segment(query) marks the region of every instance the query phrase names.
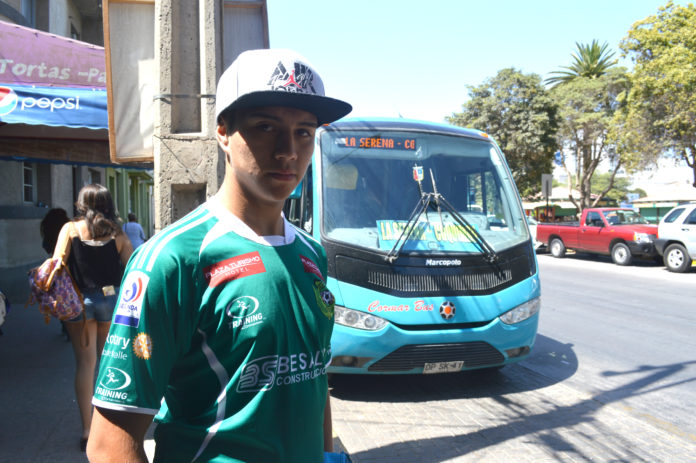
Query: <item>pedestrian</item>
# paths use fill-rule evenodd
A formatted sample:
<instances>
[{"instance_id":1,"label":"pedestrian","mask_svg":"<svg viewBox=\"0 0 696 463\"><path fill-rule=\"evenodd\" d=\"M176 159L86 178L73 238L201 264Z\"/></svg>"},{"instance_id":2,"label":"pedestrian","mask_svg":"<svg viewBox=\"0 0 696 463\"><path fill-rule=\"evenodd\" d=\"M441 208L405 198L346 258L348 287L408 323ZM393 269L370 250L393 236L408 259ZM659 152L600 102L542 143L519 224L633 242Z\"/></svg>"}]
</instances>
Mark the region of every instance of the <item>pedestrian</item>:
<instances>
[{"instance_id":1,"label":"pedestrian","mask_svg":"<svg viewBox=\"0 0 696 463\"><path fill-rule=\"evenodd\" d=\"M123 230L131 241L132 246L134 250L143 244L146 240L144 232L141 225L138 223L136 215L131 212L128 215L128 221L123 226Z\"/></svg>"},{"instance_id":2,"label":"pedestrian","mask_svg":"<svg viewBox=\"0 0 696 463\"><path fill-rule=\"evenodd\" d=\"M124 268L132 252L130 241L120 228L111 195L104 186L91 183L80 190L76 204L78 216L72 221L67 222L61 229L52 257L64 259L78 288L84 297L84 312L73 319L65 322L76 360L75 390L82 426L80 449L85 451L90 429L92 414L91 400L93 393L94 376L98 355L102 353L116 301L116 294L122 278Z\"/></svg>"},{"instance_id":3,"label":"pedestrian","mask_svg":"<svg viewBox=\"0 0 696 463\"><path fill-rule=\"evenodd\" d=\"M333 450L326 365L330 362L330 339L333 327L333 299L325 284L327 265L325 251L315 240L288 222L281 213L285 201L303 177L312 155L316 128L346 115L352 109L348 103L325 96L321 77L303 57L290 50L255 50L242 53L219 79L216 95L217 141L225 156L225 175L220 190L204 204L148 241L129 262L103 359L93 402L96 407L88 451L91 461L146 461L142 439L156 413L155 461L322 462L323 452Z\"/></svg>"}]
</instances>

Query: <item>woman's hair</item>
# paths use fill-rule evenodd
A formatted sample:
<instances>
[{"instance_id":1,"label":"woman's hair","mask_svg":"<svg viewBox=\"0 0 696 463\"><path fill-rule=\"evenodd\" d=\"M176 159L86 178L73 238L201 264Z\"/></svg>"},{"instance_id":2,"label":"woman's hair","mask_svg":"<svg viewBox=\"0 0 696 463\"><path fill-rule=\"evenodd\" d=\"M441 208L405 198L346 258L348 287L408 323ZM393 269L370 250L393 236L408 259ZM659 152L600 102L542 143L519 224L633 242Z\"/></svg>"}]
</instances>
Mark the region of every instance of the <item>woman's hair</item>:
<instances>
[{"instance_id":1,"label":"woman's hair","mask_svg":"<svg viewBox=\"0 0 696 463\"><path fill-rule=\"evenodd\" d=\"M110 192L104 186L97 184L90 184L82 188L79 193L76 205L78 216L85 219L90 234L92 238L99 238L118 234L121 230L118 222L118 218Z\"/></svg>"}]
</instances>

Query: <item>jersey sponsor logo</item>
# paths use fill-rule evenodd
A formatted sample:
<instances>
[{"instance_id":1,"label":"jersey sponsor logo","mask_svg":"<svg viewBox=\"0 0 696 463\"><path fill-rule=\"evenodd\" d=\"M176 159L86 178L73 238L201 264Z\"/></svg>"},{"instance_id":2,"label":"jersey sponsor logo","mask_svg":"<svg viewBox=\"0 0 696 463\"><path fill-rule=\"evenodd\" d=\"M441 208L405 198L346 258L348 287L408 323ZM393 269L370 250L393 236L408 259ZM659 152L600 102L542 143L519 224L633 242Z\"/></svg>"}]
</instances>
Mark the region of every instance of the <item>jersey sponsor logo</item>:
<instances>
[{"instance_id":1,"label":"jersey sponsor logo","mask_svg":"<svg viewBox=\"0 0 696 463\"><path fill-rule=\"evenodd\" d=\"M326 374L326 368L331 357L331 348L325 348L312 352L304 352L288 355L278 355L266 356L249 361L244 366L236 390L240 393L254 392L270 390L275 386L286 386L311 380Z\"/></svg>"},{"instance_id":2,"label":"jersey sponsor logo","mask_svg":"<svg viewBox=\"0 0 696 463\"><path fill-rule=\"evenodd\" d=\"M322 280L314 281L314 285L313 287L317 303L321 311L328 319L332 319L334 315L335 298L331 292L326 286Z\"/></svg>"},{"instance_id":3,"label":"jersey sponsor logo","mask_svg":"<svg viewBox=\"0 0 696 463\"><path fill-rule=\"evenodd\" d=\"M310 259L304 256L300 255L300 258L302 262L305 272L314 274L322 280L324 279L316 263L315 263Z\"/></svg>"},{"instance_id":4,"label":"jersey sponsor logo","mask_svg":"<svg viewBox=\"0 0 696 463\"><path fill-rule=\"evenodd\" d=\"M110 345L114 345L123 350L127 349L127 348L130 343L131 339L129 338L113 334L109 334L106 339L106 344Z\"/></svg>"},{"instance_id":5,"label":"jersey sponsor logo","mask_svg":"<svg viewBox=\"0 0 696 463\"><path fill-rule=\"evenodd\" d=\"M138 358L146 360L152 358L152 352L153 346L151 337L145 333L140 333L133 339L133 350L135 354Z\"/></svg>"},{"instance_id":6,"label":"jersey sponsor logo","mask_svg":"<svg viewBox=\"0 0 696 463\"><path fill-rule=\"evenodd\" d=\"M258 299L252 296L241 296L230 302L225 310L226 315L232 319L232 321L228 323L228 327L245 329L249 327L263 322L263 314L258 312L259 304Z\"/></svg>"},{"instance_id":7,"label":"jersey sponsor logo","mask_svg":"<svg viewBox=\"0 0 696 463\"><path fill-rule=\"evenodd\" d=\"M118 368L109 366L106 370L105 374L100 377L100 381L95 392L103 398L108 398L122 400L126 400L129 394L123 390L131 384L132 380L128 373Z\"/></svg>"},{"instance_id":8,"label":"jersey sponsor logo","mask_svg":"<svg viewBox=\"0 0 696 463\"><path fill-rule=\"evenodd\" d=\"M138 271L131 271L127 276L122 290L120 300L115 312L113 322L116 324L134 327L138 328L144 296L150 278L145 273Z\"/></svg>"},{"instance_id":9,"label":"jersey sponsor logo","mask_svg":"<svg viewBox=\"0 0 696 463\"><path fill-rule=\"evenodd\" d=\"M237 279L265 272L265 267L258 251L241 255L222 261L207 267L204 270L204 275L209 287L215 287L223 283Z\"/></svg>"},{"instance_id":10,"label":"jersey sponsor logo","mask_svg":"<svg viewBox=\"0 0 696 463\"><path fill-rule=\"evenodd\" d=\"M117 350L113 350L107 349L105 348L102 353L102 357L109 357L118 360L127 360L128 358L128 353L127 351Z\"/></svg>"}]
</instances>

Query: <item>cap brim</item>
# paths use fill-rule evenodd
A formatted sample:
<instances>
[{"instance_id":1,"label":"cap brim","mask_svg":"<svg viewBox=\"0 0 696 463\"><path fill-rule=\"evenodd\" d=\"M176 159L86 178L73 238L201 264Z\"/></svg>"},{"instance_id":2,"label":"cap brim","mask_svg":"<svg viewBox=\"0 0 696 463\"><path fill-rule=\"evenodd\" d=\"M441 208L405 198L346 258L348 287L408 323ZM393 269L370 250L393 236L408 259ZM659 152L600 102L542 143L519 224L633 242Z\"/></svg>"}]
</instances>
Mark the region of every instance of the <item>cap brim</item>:
<instances>
[{"instance_id":1,"label":"cap brim","mask_svg":"<svg viewBox=\"0 0 696 463\"><path fill-rule=\"evenodd\" d=\"M352 110L352 106L344 101L324 96L310 94L273 91L258 91L243 95L225 109L221 113L228 109L240 109L253 107L272 106L286 106L304 110L316 115L318 122L318 126L335 121L347 115Z\"/></svg>"}]
</instances>

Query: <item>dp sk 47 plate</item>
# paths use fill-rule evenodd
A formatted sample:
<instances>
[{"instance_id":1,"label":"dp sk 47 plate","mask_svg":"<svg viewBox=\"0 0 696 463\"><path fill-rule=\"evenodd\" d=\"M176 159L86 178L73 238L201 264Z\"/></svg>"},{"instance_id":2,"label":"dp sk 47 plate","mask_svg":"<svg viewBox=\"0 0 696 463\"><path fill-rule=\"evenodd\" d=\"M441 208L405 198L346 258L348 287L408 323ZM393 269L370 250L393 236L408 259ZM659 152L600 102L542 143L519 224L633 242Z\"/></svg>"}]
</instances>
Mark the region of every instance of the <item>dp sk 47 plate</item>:
<instances>
[{"instance_id":1,"label":"dp sk 47 plate","mask_svg":"<svg viewBox=\"0 0 696 463\"><path fill-rule=\"evenodd\" d=\"M464 365L464 361L454 361L450 362L424 363L423 374L445 373L461 371Z\"/></svg>"}]
</instances>

